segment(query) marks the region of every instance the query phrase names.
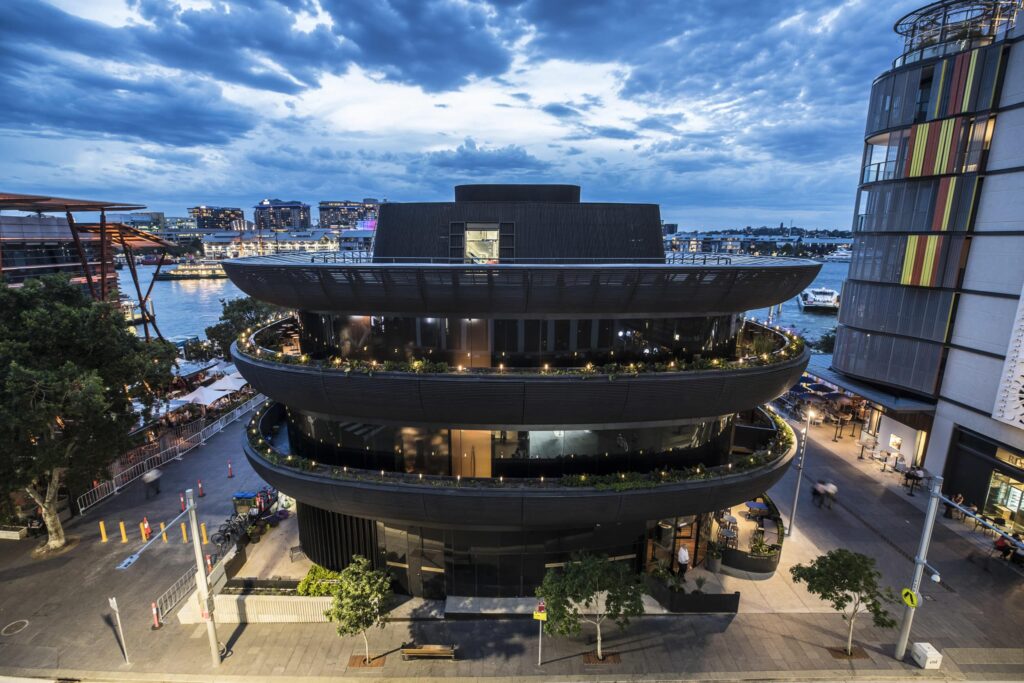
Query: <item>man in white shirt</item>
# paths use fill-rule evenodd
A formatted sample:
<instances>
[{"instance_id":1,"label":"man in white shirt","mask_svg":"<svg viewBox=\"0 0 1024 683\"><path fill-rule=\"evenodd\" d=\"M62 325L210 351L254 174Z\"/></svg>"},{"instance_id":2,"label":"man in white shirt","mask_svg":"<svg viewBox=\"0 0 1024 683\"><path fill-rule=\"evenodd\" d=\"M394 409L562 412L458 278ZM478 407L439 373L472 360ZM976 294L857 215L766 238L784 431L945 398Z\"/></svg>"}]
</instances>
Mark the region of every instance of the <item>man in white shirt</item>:
<instances>
[{"instance_id":1,"label":"man in white shirt","mask_svg":"<svg viewBox=\"0 0 1024 683\"><path fill-rule=\"evenodd\" d=\"M685 545L681 545L678 551L677 558L679 567L678 570L679 575L684 578L689 564L690 558L688 550Z\"/></svg>"}]
</instances>

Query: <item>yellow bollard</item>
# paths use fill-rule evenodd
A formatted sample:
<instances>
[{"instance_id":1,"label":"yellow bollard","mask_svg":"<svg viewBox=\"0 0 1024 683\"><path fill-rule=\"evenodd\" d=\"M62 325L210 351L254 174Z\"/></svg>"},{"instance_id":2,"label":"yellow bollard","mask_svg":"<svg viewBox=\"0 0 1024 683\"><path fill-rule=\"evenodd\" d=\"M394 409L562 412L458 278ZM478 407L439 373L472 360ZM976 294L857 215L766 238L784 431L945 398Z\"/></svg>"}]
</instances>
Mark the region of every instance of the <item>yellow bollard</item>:
<instances>
[{"instance_id":1,"label":"yellow bollard","mask_svg":"<svg viewBox=\"0 0 1024 683\"><path fill-rule=\"evenodd\" d=\"M168 538L166 533L165 530L165 525L162 521L160 525L161 534L163 542L166 543L168 542Z\"/></svg>"},{"instance_id":2,"label":"yellow bollard","mask_svg":"<svg viewBox=\"0 0 1024 683\"><path fill-rule=\"evenodd\" d=\"M186 525L183 521L181 524L181 528L183 543L188 543L187 529Z\"/></svg>"},{"instance_id":3,"label":"yellow bollard","mask_svg":"<svg viewBox=\"0 0 1024 683\"><path fill-rule=\"evenodd\" d=\"M206 527L205 523L201 523L200 526L201 536L202 540L202 544L208 544L208 540Z\"/></svg>"},{"instance_id":4,"label":"yellow bollard","mask_svg":"<svg viewBox=\"0 0 1024 683\"><path fill-rule=\"evenodd\" d=\"M106 534L105 525L103 521L99 521L99 528L101 536L101 541L105 543L108 541L107 532Z\"/></svg>"},{"instance_id":5,"label":"yellow bollard","mask_svg":"<svg viewBox=\"0 0 1024 683\"><path fill-rule=\"evenodd\" d=\"M128 541L125 525L123 521L119 521L119 525L122 543L127 543Z\"/></svg>"},{"instance_id":6,"label":"yellow bollard","mask_svg":"<svg viewBox=\"0 0 1024 683\"><path fill-rule=\"evenodd\" d=\"M148 540L146 534L145 527L144 523L140 522L139 526L141 538L145 543Z\"/></svg>"}]
</instances>

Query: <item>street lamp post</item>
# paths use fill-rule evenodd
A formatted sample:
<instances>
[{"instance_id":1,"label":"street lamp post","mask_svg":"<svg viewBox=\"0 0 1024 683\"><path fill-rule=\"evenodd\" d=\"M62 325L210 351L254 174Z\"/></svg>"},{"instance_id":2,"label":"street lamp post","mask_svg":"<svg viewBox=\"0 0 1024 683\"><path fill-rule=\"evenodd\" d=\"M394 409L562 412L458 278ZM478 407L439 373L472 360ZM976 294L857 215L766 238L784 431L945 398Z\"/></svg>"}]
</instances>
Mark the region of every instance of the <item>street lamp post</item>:
<instances>
[{"instance_id":1,"label":"street lamp post","mask_svg":"<svg viewBox=\"0 0 1024 683\"><path fill-rule=\"evenodd\" d=\"M206 623L212 663L215 668L219 667L221 663L221 653L214 620L214 603L210 595L209 581L204 563L200 539L200 532L197 517L193 489L187 489L185 493L197 571L196 576L197 595L200 605L200 611Z\"/></svg>"},{"instance_id":2,"label":"street lamp post","mask_svg":"<svg viewBox=\"0 0 1024 683\"><path fill-rule=\"evenodd\" d=\"M924 571L927 566L927 557L936 516L938 504L941 498L941 489L943 478L935 475L932 482L932 487L924 525L921 536L917 553L914 559L915 565L913 579L910 589L916 597L919 591ZM905 656L915 609L908 604L904 608L903 618L894 656L898 661L902 661ZM939 576L936 571L935 576Z\"/></svg>"},{"instance_id":3,"label":"street lamp post","mask_svg":"<svg viewBox=\"0 0 1024 683\"><path fill-rule=\"evenodd\" d=\"M798 461L797 471L798 471L797 479L791 511L789 524L786 530L786 535L791 536L793 531L804 466L804 462L811 420L816 415L813 409L808 408L806 418Z\"/></svg>"}]
</instances>

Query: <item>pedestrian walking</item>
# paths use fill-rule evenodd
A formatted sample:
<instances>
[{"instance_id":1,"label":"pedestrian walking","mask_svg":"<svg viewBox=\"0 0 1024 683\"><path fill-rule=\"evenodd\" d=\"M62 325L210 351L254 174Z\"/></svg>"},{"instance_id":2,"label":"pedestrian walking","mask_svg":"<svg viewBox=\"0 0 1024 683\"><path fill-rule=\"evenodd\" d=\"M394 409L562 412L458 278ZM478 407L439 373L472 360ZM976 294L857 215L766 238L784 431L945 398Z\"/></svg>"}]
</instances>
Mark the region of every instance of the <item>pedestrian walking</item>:
<instances>
[{"instance_id":1,"label":"pedestrian walking","mask_svg":"<svg viewBox=\"0 0 1024 683\"><path fill-rule=\"evenodd\" d=\"M828 509L832 509L833 503L835 502L838 491L837 485L833 482L827 482L824 487L824 491Z\"/></svg>"},{"instance_id":2,"label":"pedestrian walking","mask_svg":"<svg viewBox=\"0 0 1024 683\"><path fill-rule=\"evenodd\" d=\"M825 483L823 480L819 480L813 485L812 492L812 501L818 508L822 507L825 495Z\"/></svg>"},{"instance_id":3,"label":"pedestrian walking","mask_svg":"<svg viewBox=\"0 0 1024 683\"><path fill-rule=\"evenodd\" d=\"M160 493L160 489L159 480L162 476L162 472L158 469L154 468L143 474L142 478L145 485L145 497L148 501L152 494L153 498Z\"/></svg>"},{"instance_id":4,"label":"pedestrian walking","mask_svg":"<svg viewBox=\"0 0 1024 683\"><path fill-rule=\"evenodd\" d=\"M677 554L678 568L678 573L679 577L685 580L685 575L687 571L690 560L690 557L688 549L685 545L681 545Z\"/></svg>"}]
</instances>

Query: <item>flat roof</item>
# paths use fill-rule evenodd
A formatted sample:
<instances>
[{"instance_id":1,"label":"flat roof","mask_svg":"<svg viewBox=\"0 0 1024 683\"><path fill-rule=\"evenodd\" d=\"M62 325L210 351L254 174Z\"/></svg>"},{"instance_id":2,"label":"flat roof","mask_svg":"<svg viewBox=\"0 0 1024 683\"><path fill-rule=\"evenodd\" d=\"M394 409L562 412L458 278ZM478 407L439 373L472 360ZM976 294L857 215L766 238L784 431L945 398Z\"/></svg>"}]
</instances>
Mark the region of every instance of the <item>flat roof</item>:
<instances>
[{"instance_id":1,"label":"flat roof","mask_svg":"<svg viewBox=\"0 0 1024 683\"><path fill-rule=\"evenodd\" d=\"M897 395L893 392L858 379L851 378L832 368L832 354L813 354L811 358L805 372L824 381L835 385L845 390L858 395L873 403L877 404L892 412L912 412L935 413L935 404L922 399L911 398Z\"/></svg>"},{"instance_id":2,"label":"flat roof","mask_svg":"<svg viewBox=\"0 0 1024 683\"><path fill-rule=\"evenodd\" d=\"M107 210L116 211L126 211L144 209L144 205L131 204L124 202L118 202L99 200L76 199L46 196L0 192L0 209L36 212L95 211Z\"/></svg>"}]
</instances>

